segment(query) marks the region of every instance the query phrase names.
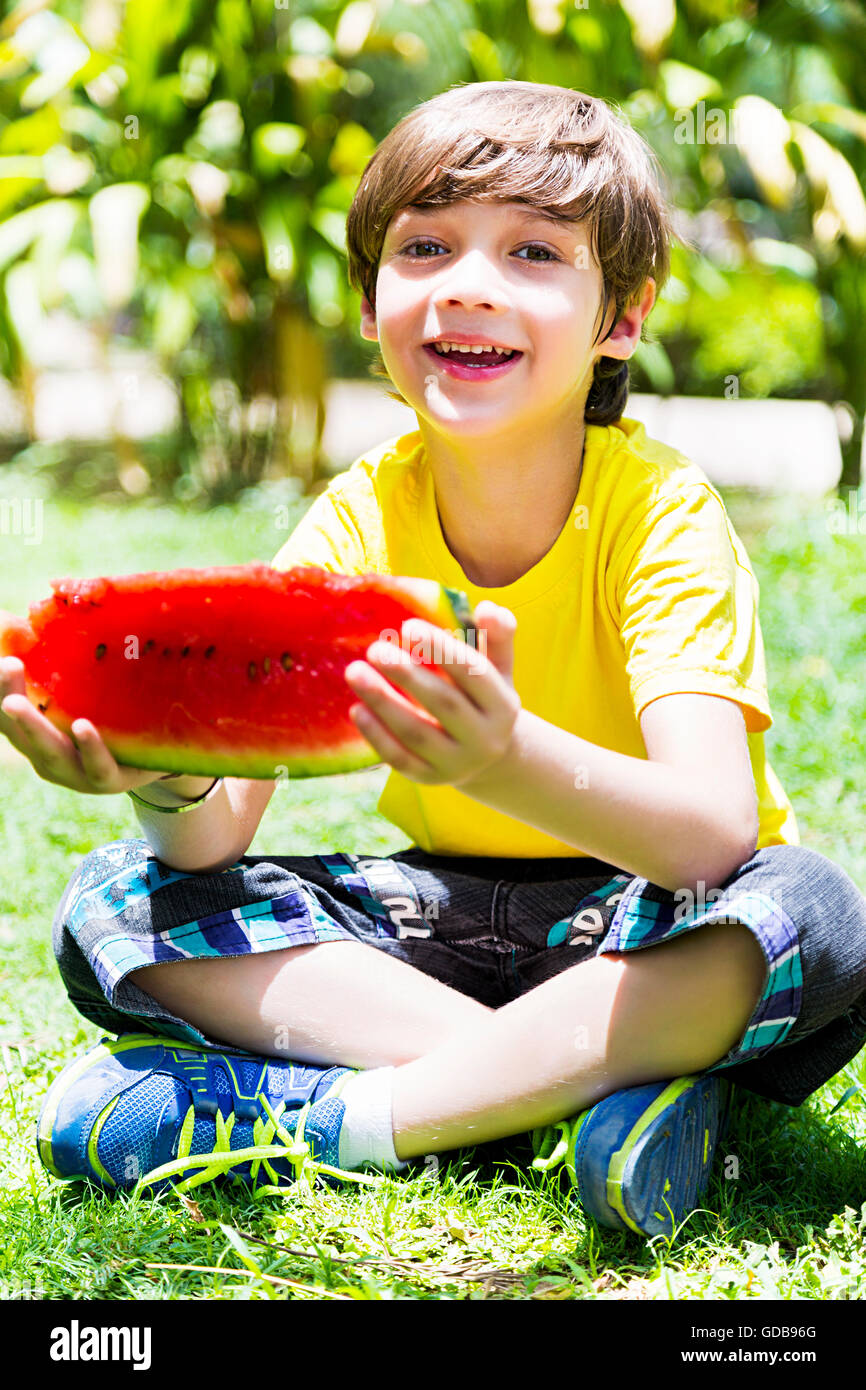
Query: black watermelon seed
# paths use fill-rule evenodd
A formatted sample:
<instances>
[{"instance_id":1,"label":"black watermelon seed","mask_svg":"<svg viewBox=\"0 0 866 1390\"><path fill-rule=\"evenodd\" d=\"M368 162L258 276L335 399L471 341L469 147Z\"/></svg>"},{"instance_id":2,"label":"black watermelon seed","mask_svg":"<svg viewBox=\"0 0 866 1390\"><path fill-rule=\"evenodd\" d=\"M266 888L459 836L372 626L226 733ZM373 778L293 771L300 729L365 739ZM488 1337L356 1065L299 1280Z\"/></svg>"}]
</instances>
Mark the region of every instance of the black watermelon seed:
<instances>
[{"instance_id":1,"label":"black watermelon seed","mask_svg":"<svg viewBox=\"0 0 866 1390\"><path fill-rule=\"evenodd\" d=\"M256 664L253 660L248 665L248 676L250 680L255 680L257 672Z\"/></svg>"},{"instance_id":2,"label":"black watermelon seed","mask_svg":"<svg viewBox=\"0 0 866 1390\"><path fill-rule=\"evenodd\" d=\"M282 666L285 671L288 671L292 668L293 664L292 658L288 652L284 652L281 656L280 660Z\"/></svg>"},{"instance_id":3,"label":"black watermelon seed","mask_svg":"<svg viewBox=\"0 0 866 1390\"><path fill-rule=\"evenodd\" d=\"M183 651L181 652L181 656L189 656L189 647L184 647Z\"/></svg>"},{"instance_id":4,"label":"black watermelon seed","mask_svg":"<svg viewBox=\"0 0 866 1390\"><path fill-rule=\"evenodd\" d=\"M216 649L214 645L210 645L205 651L204 655L207 660L212 657Z\"/></svg>"},{"instance_id":5,"label":"black watermelon seed","mask_svg":"<svg viewBox=\"0 0 866 1390\"><path fill-rule=\"evenodd\" d=\"M101 660L104 656L107 649L106 644L101 643L96 646L95 653L96 660Z\"/></svg>"},{"instance_id":6,"label":"black watermelon seed","mask_svg":"<svg viewBox=\"0 0 866 1390\"><path fill-rule=\"evenodd\" d=\"M267 676L270 670L271 662L270 658L266 656L263 660L262 664L263 672Z\"/></svg>"},{"instance_id":7,"label":"black watermelon seed","mask_svg":"<svg viewBox=\"0 0 866 1390\"><path fill-rule=\"evenodd\" d=\"M143 649L143 652L146 653L154 647L155 643L154 639L149 639L146 643Z\"/></svg>"},{"instance_id":8,"label":"black watermelon seed","mask_svg":"<svg viewBox=\"0 0 866 1390\"><path fill-rule=\"evenodd\" d=\"M171 648L167 647L163 649L162 656L171 656L172 653Z\"/></svg>"},{"instance_id":9,"label":"black watermelon seed","mask_svg":"<svg viewBox=\"0 0 866 1390\"><path fill-rule=\"evenodd\" d=\"M43 703L39 703L38 706L39 710L44 713L50 705L50 699Z\"/></svg>"}]
</instances>

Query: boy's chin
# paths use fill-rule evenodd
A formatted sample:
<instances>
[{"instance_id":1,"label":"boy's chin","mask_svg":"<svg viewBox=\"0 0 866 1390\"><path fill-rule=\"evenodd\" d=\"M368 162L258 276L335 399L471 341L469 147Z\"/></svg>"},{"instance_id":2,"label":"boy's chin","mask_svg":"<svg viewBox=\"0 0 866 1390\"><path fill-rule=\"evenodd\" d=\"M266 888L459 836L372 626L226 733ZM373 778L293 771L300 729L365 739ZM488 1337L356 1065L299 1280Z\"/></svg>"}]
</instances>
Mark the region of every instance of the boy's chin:
<instances>
[{"instance_id":1,"label":"boy's chin","mask_svg":"<svg viewBox=\"0 0 866 1390\"><path fill-rule=\"evenodd\" d=\"M413 408L420 421L426 422L429 426L465 440L504 439L513 438L516 430L531 423L517 416L514 411L500 405L498 409L481 409L468 404L446 400L436 400L435 395L430 399L426 399Z\"/></svg>"}]
</instances>

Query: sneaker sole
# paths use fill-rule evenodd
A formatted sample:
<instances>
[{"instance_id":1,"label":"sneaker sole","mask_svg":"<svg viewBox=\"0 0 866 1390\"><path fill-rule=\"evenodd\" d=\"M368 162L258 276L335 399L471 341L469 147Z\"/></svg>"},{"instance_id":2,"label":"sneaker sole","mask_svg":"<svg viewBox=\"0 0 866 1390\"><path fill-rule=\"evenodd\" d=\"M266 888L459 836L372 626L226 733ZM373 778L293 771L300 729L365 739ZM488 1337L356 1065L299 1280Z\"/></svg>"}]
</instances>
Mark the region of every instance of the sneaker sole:
<instances>
[{"instance_id":1,"label":"sneaker sole","mask_svg":"<svg viewBox=\"0 0 866 1390\"><path fill-rule=\"evenodd\" d=\"M672 1235L677 1224L696 1206L708 1183L716 1146L727 1117L730 1084L715 1076L691 1076L670 1082L635 1116L625 1136L612 1151L610 1141L610 1119L603 1114L604 1100L589 1112L579 1134L575 1155L575 1172L581 1205L603 1226L631 1230L642 1235Z\"/></svg>"}]
</instances>

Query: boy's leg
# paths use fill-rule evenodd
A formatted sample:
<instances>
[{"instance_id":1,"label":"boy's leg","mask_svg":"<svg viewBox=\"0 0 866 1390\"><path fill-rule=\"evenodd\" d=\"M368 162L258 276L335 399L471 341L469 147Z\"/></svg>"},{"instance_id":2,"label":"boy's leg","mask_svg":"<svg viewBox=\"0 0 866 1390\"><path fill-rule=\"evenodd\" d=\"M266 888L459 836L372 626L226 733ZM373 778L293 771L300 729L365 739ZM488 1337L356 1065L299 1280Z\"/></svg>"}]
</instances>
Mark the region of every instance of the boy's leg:
<instances>
[{"instance_id":1,"label":"boy's leg","mask_svg":"<svg viewBox=\"0 0 866 1390\"><path fill-rule=\"evenodd\" d=\"M482 1023L493 1010L403 961L358 941L320 943L260 954L157 964L130 974L130 980L170 1012L193 1023L203 1034L262 1055L280 1055L302 1062L367 1068L400 1064L423 1055Z\"/></svg>"},{"instance_id":2,"label":"boy's leg","mask_svg":"<svg viewBox=\"0 0 866 1390\"><path fill-rule=\"evenodd\" d=\"M332 943L262 957L174 963L137 972L136 983L174 1013L235 1044L273 1055L275 1029L290 1029L289 1053L302 1059L364 1066L358 1055L394 1062L412 1054L400 1036L404 1026L417 1045L425 1034L439 1034L434 1050L402 1064L394 1071L393 1116L395 1150L401 1159L514 1134L567 1116L615 1090L708 1067L725 1055L742 1033L758 999L765 970L762 952L744 924L711 925L637 955L601 956L569 969L499 1010L490 1011L404 964L360 944Z\"/></svg>"},{"instance_id":3,"label":"boy's leg","mask_svg":"<svg viewBox=\"0 0 866 1390\"><path fill-rule=\"evenodd\" d=\"M753 1088L796 1105L862 1046L853 1015L866 993L866 900L843 870L815 851L778 845L759 852L730 879L719 901L650 947L645 923L673 916L673 897L649 884L644 907L632 915L639 951L628 936L628 912L618 911L620 949L573 966L509 1004L472 1022L470 1009L457 1023L470 1029L395 1069L393 1099L395 1149L401 1158L512 1134L568 1116L616 1090L712 1067L739 1043L751 1019L750 1038L742 1043L728 1075L749 1087L769 1063L773 1075L784 1066L786 1040L793 1065L800 1038L820 1051L822 1034L841 1020L851 1033L848 1055L830 1051L804 1092L793 1079L789 1094L778 1079ZM393 1026L395 1002L388 962L371 950L362 991L346 1000L338 1022L361 1038L369 1021L368 1001L374 998L385 1013L385 1033ZM234 984L230 985L220 1033L232 1039L239 1027L261 1027L261 998L247 995L242 1005L233 1004ZM290 966L272 981L271 1016L290 1018L298 1003ZM194 990L178 1001L183 1016L195 1018L200 998ZM255 1035L259 1049L274 1052L264 1032ZM181 969L173 967L173 988L181 988ZM325 978L317 977L311 996L320 995ZM407 990L419 984L410 967ZM415 995L402 996L411 1013ZM443 1000L437 984L429 997ZM752 1018L760 998L762 1014ZM235 962L220 962L234 973Z\"/></svg>"},{"instance_id":4,"label":"boy's leg","mask_svg":"<svg viewBox=\"0 0 866 1390\"><path fill-rule=\"evenodd\" d=\"M52 936L60 972L72 1003L100 1028L116 1033L142 1027L205 1046L243 1048L253 1053L326 1066L334 1063L367 1069L417 1058L486 1016L504 995L485 952L453 948L451 937L470 940L485 930L497 884L482 864L478 876L458 860L430 866L420 851L386 859L342 854L294 857L245 856L227 871L198 875L172 870L156 858L145 841L129 839L104 845L84 858L69 881L54 915Z\"/></svg>"},{"instance_id":5,"label":"boy's leg","mask_svg":"<svg viewBox=\"0 0 866 1390\"><path fill-rule=\"evenodd\" d=\"M654 1079L662 1080L709 1069L747 1089L789 1105L798 1105L857 1055L866 1043L866 897L843 869L816 850L778 844L760 849L728 879L721 890L686 913L674 894L636 879L624 894L597 957L552 978L488 1019L466 1049L449 1045L394 1072L395 1149L401 1158L466 1141L454 1137L473 1125L475 1139L505 1134L505 1116L515 1131L567 1118L608 1094ZM557 1046L557 1027L578 1052L579 1062L568 1061L568 1046ZM466 1080L452 1088L450 1073L454 1067Z\"/></svg>"},{"instance_id":6,"label":"boy's leg","mask_svg":"<svg viewBox=\"0 0 866 1390\"><path fill-rule=\"evenodd\" d=\"M490 1140L540 1127L579 1112L616 1090L705 1070L721 1059L741 1036L760 996L765 970L764 956L749 929L740 923L707 925L683 937L638 953L600 956L573 967L497 1011L469 1036L449 1041L431 1053L394 1071L393 1114L395 1150L400 1159Z\"/></svg>"}]
</instances>

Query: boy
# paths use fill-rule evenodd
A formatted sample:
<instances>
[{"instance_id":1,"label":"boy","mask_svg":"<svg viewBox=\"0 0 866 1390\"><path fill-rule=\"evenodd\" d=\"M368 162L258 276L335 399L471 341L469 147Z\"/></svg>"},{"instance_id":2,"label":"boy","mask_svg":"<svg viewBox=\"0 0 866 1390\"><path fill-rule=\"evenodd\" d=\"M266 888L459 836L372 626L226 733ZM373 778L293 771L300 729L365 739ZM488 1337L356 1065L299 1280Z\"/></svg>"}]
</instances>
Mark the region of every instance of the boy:
<instances>
[{"instance_id":1,"label":"boy","mask_svg":"<svg viewBox=\"0 0 866 1390\"><path fill-rule=\"evenodd\" d=\"M145 837L94 850L70 879L54 921L55 950L70 997L87 1018L119 1034L134 1020L149 1030L94 1047L53 1082L38 1125L41 1158L59 1176L87 1175L109 1187L232 1172L250 1182L290 1180L306 1155L330 1169L397 1169L427 1153L534 1130L538 1167L564 1165L584 1207L599 1223L646 1233L671 1230L704 1190L732 1079L758 1093L797 1105L855 1055L866 1037L866 901L848 877L819 853L799 847L793 811L763 752L770 721L754 574L719 497L700 470L623 418L630 358L668 267L669 220L644 143L600 101L557 87L507 81L454 88L411 112L380 145L361 181L347 224L351 283L362 291L362 335L379 343L385 370L419 427L359 460L317 499L274 562L430 576L468 593L483 640L477 655L449 635L438 640L446 683L410 659L411 642L433 636L423 623L404 627L405 648L376 642L347 671L357 725L392 770L378 808L412 838L412 848L381 859L342 854L264 859L246 854L275 783L171 776L117 766L87 720L62 737L23 698L19 663L4 662L3 729L45 777L84 792L131 792Z\"/></svg>"}]
</instances>

